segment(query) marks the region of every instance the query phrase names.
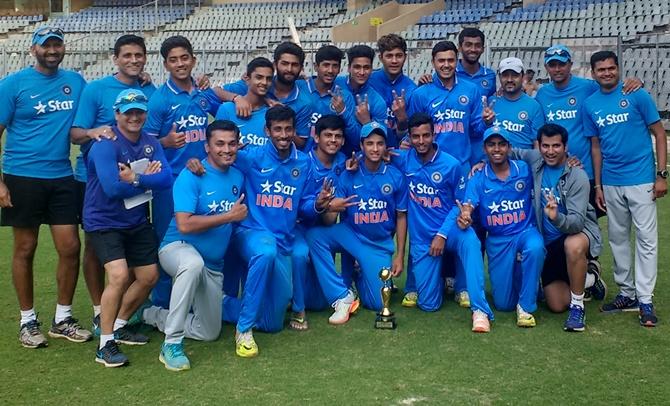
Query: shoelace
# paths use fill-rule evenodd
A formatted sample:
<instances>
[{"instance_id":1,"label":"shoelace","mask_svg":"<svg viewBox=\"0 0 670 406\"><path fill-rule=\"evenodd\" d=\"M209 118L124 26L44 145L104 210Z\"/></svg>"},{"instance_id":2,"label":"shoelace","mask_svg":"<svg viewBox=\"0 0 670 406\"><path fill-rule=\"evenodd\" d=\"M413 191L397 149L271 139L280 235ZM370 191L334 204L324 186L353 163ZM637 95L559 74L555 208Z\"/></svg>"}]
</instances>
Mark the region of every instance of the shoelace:
<instances>
[{"instance_id":1,"label":"shoelace","mask_svg":"<svg viewBox=\"0 0 670 406\"><path fill-rule=\"evenodd\" d=\"M643 314L652 314L653 312L653 308L651 304L640 304L640 308Z\"/></svg>"},{"instance_id":2,"label":"shoelace","mask_svg":"<svg viewBox=\"0 0 670 406\"><path fill-rule=\"evenodd\" d=\"M170 344L172 345L168 345L168 350L170 357L181 357L185 356L185 354L181 345L177 344Z\"/></svg>"},{"instance_id":3,"label":"shoelace","mask_svg":"<svg viewBox=\"0 0 670 406\"><path fill-rule=\"evenodd\" d=\"M581 322L582 320L582 316L583 312L578 306L574 306L570 308L569 317L569 321L577 322Z\"/></svg>"},{"instance_id":4,"label":"shoelace","mask_svg":"<svg viewBox=\"0 0 670 406\"><path fill-rule=\"evenodd\" d=\"M106 345L107 350L112 356L115 355L119 354L120 351L119 350L118 346L115 341L111 340L113 341L108 342L109 345Z\"/></svg>"},{"instance_id":5,"label":"shoelace","mask_svg":"<svg viewBox=\"0 0 670 406\"><path fill-rule=\"evenodd\" d=\"M25 324L28 330L28 332L32 335L36 335L41 333L39 328L40 328L41 323L37 320L33 320Z\"/></svg>"},{"instance_id":6,"label":"shoelace","mask_svg":"<svg viewBox=\"0 0 670 406\"><path fill-rule=\"evenodd\" d=\"M614 302L615 306L618 307L624 307L628 306L630 299L622 295L618 295Z\"/></svg>"}]
</instances>

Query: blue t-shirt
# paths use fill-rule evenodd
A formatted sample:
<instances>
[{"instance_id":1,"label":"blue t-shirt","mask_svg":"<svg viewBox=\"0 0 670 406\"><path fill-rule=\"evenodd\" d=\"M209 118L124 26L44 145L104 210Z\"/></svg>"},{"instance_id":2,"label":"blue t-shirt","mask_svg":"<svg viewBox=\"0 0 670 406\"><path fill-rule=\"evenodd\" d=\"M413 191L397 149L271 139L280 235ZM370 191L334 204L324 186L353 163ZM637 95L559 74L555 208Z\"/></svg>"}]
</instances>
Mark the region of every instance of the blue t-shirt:
<instances>
[{"instance_id":1,"label":"blue t-shirt","mask_svg":"<svg viewBox=\"0 0 670 406\"><path fill-rule=\"evenodd\" d=\"M189 159L194 158L203 159L206 155L204 146L206 142L206 128L208 124L208 114L215 115L221 101L211 88L201 92L193 82L193 89L191 93L182 90L169 78L168 81L156 90L149 101L149 110L144 129L148 134L160 139L168 135L174 123L176 126L176 131L185 133L186 139L186 144L180 148L165 148L165 155L175 177L180 173Z\"/></svg>"},{"instance_id":2,"label":"blue t-shirt","mask_svg":"<svg viewBox=\"0 0 670 406\"><path fill-rule=\"evenodd\" d=\"M296 114L296 134L302 138L307 138L310 134L310 121L312 112L311 101L307 91L301 90L300 86L294 85L293 89L287 97L283 98L278 98L275 93L274 84L275 77L273 80L273 85L268 91L267 96L272 99L278 101L294 110ZM241 95L245 95L248 90L246 82L242 80L224 85L223 88L227 91Z\"/></svg>"},{"instance_id":3,"label":"blue t-shirt","mask_svg":"<svg viewBox=\"0 0 670 406\"><path fill-rule=\"evenodd\" d=\"M205 159L201 162L206 171L203 175L197 176L187 169L183 169L175 181L173 188L174 211L204 216L221 214L230 211L241 194L244 177L240 171L232 166L225 171L215 168ZM221 272L223 268L223 262L233 228L233 223L222 224L202 232L183 234L177 229L175 218L173 216L160 247L176 241L183 241L193 246L201 255L207 267L212 270Z\"/></svg>"},{"instance_id":4,"label":"blue t-shirt","mask_svg":"<svg viewBox=\"0 0 670 406\"><path fill-rule=\"evenodd\" d=\"M409 189L408 210L408 227L411 231L410 240L412 244L430 245L434 237L439 234L446 238L451 228L456 226L456 221L459 211L455 203L455 199L462 199L465 189L465 182L461 175L461 163L451 155L442 151L435 144L436 152L430 160L423 162L414 149L399 152L400 156L393 159L393 165L397 167L404 173Z\"/></svg>"},{"instance_id":5,"label":"blue t-shirt","mask_svg":"<svg viewBox=\"0 0 670 406\"><path fill-rule=\"evenodd\" d=\"M316 218L315 205L315 196L307 194L307 187L312 175L312 165L307 155L299 151L293 145L289 156L285 159L280 158L272 142L267 142L264 146L258 147L249 146L238 152L235 165L245 175L244 188L249 212L247 218L240 224L241 228L269 231L275 235L280 249L283 254L289 253L293 244L295 224L299 214L309 219Z\"/></svg>"},{"instance_id":6,"label":"blue t-shirt","mask_svg":"<svg viewBox=\"0 0 670 406\"><path fill-rule=\"evenodd\" d=\"M457 62L456 73L457 77L462 80L467 81L477 86L480 90L480 94L485 96L490 97L496 94L496 73L495 71L480 64L479 70L475 74L471 75L464 69L460 60Z\"/></svg>"},{"instance_id":7,"label":"blue t-shirt","mask_svg":"<svg viewBox=\"0 0 670 406\"><path fill-rule=\"evenodd\" d=\"M345 107L344 111L339 115L344 119L346 128L344 129L345 141L342 151L346 156L350 155L352 151L356 151L360 150L360 125L357 120L355 114L356 105L353 96L346 87L338 86L342 95ZM320 94L316 87L315 78L311 78L307 81L298 80L297 84L307 92L310 97L312 108L312 113L310 121L310 137L306 146L306 150L312 149L314 145L313 137L315 134L315 127L317 120L324 115L337 114L331 107L331 103L332 97L330 93ZM330 90L334 91L336 86L334 83Z\"/></svg>"},{"instance_id":8,"label":"blue t-shirt","mask_svg":"<svg viewBox=\"0 0 670 406\"><path fill-rule=\"evenodd\" d=\"M418 86L407 76L401 73L395 80L391 80L387 75L383 69L379 69L372 72L368 80L368 84L382 97L386 105L386 126L388 130L387 139L387 146L396 147L399 145L401 137L399 137L397 130L397 120L392 110L392 105L394 100L393 95L394 90L399 97L404 92L405 96L406 110L408 105L407 103L412 93Z\"/></svg>"},{"instance_id":9,"label":"blue t-shirt","mask_svg":"<svg viewBox=\"0 0 670 406\"><path fill-rule=\"evenodd\" d=\"M4 78L0 83L0 124L6 127L7 135L2 160L3 172L12 175L48 179L60 178L73 175L70 159L70 142L69 131L75 115L80 95L85 85L84 79L76 72L59 69L54 75L44 75L31 66Z\"/></svg>"},{"instance_id":10,"label":"blue t-shirt","mask_svg":"<svg viewBox=\"0 0 670 406\"><path fill-rule=\"evenodd\" d=\"M587 99L585 104L584 133L587 137L595 136L599 138L602 155L602 185L625 186L653 183L656 177L652 142L649 132L648 127L660 120L656 105L647 91L642 89L627 95L622 92L624 84L620 83L613 91L606 93L599 91L595 93Z\"/></svg>"},{"instance_id":11,"label":"blue t-shirt","mask_svg":"<svg viewBox=\"0 0 670 406\"><path fill-rule=\"evenodd\" d=\"M435 141L443 151L447 151L462 163L468 162L471 154L470 142L471 138L481 137L486 128L485 124L482 118L482 106L480 93L478 88L468 82L456 79L451 90L445 88L437 75L433 73L433 82L420 87L413 92L409 101L408 116L421 112L428 114L433 118Z\"/></svg>"},{"instance_id":12,"label":"blue t-shirt","mask_svg":"<svg viewBox=\"0 0 670 406\"><path fill-rule=\"evenodd\" d=\"M264 105L258 109L252 111L251 115L247 118L241 118L236 115L235 106L234 102L226 102L221 105L218 110L215 117L218 120L229 120L236 124L240 131L240 142L256 146L262 146L270 140L265 131L265 117L268 107Z\"/></svg>"},{"instance_id":13,"label":"blue t-shirt","mask_svg":"<svg viewBox=\"0 0 670 406\"><path fill-rule=\"evenodd\" d=\"M335 156L331 166L326 168L316 155L315 148L313 148L307 154L311 162L312 168L312 176L305 189L306 195L315 196L320 192L324 182L324 180L328 179L332 181L332 185L335 191L337 191L340 176L345 170L346 157L339 151ZM307 226L313 225L316 223L315 219L302 218L301 223Z\"/></svg>"},{"instance_id":14,"label":"blue t-shirt","mask_svg":"<svg viewBox=\"0 0 670 406\"><path fill-rule=\"evenodd\" d=\"M371 120L379 123L384 124L386 120L386 104L384 100L370 85L368 81L357 90L354 90L351 85L349 75L341 75L336 78L335 83L342 88L348 89L354 97L354 102L357 103L356 98L358 96L362 98L367 96L368 100L368 109L370 113ZM359 135L362 123L359 123ZM354 112L354 118L355 116L355 110ZM356 104L354 106L355 109Z\"/></svg>"},{"instance_id":15,"label":"blue t-shirt","mask_svg":"<svg viewBox=\"0 0 670 406\"><path fill-rule=\"evenodd\" d=\"M565 214L566 210L564 203L558 191L558 185L560 178L564 171L564 165L553 167L545 165L543 171L541 190L542 191L541 200L541 204L543 208L546 206L547 202L545 195L551 193L553 194L558 204L558 208L559 212ZM542 224L543 226L543 235L545 246L562 236L562 232L555 227L547 216L543 214Z\"/></svg>"},{"instance_id":16,"label":"blue t-shirt","mask_svg":"<svg viewBox=\"0 0 670 406\"><path fill-rule=\"evenodd\" d=\"M404 175L395 167L382 163L376 172L370 172L362 161L357 172L345 171L340 178L336 196L344 198L353 195L357 195L359 199L358 204L350 207L343 213L341 221L348 225L359 237L375 245L382 245L387 249L393 251L393 243L392 238L396 229L396 223L397 211L407 211L408 189Z\"/></svg>"},{"instance_id":17,"label":"blue t-shirt","mask_svg":"<svg viewBox=\"0 0 670 406\"><path fill-rule=\"evenodd\" d=\"M533 180L531 170L524 161L509 160L510 173L507 179L503 181L497 178L489 162L483 170L476 173L467 183L464 201L469 201L478 208L479 218L484 228L493 236L511 236L521 233L530 227L534 227L535 222L532 201Z\"/></svg>"},{"instance_id":18,"label":"blue t-shirt","mask_svg":"<svg viewBox=\"0 0 670 406\"><path fill-rule=\"evenodd\" d=\"M156 190L169 188L172 182L172 174L161 147L157 140L152 136L142 133L137 142L132 142L119 132L116 126L112 128L116 135L115 140L106 139L93 143L86 158L88 177L86 187L83 211L83 227L86 232L102 230L131 228L147 223L148 208L146 203L126 210L124 204L124 199L143 193L147 190ZM128 164L145 158L151 161L160 161L162 165L162 171L156 174L139 176L139 187L120 181L118 163Z\"/></svg>"},{"instance_id":19,"label":"blue t-shirt","mask_svg":"<svg viewBox=\"0 0 670 406\"><path fill-rule=\"evenodd\" d=\"M151 96L157 88L152 83L142 86L137 82L129 85L119 81L115 75L111 75L88 83L82 92L77 110L72 127L87 129L91 129L106 125L112 125L115 121L115 113L113 108L116 98L121 91L128 89L137 89L142 91L147 97ZM81 182L86 182L87 177L84 156L90 148L92 140L80 145L80 152L76 159L75 170L74 175L75 179Z\"/></svg>"},{"instance_id":20,"label":"blue t-shirt","mask_svg":"<svg viewBox=\"0 0 670 406\"><path fill-rule=\"evenodd\" d=\"M591 144L588 135L584 133L584 126L583 107L587 98L599 89L597 82L579 77L572 76L567 86L561 89L557 88L554 83L549 83L538 90L535 98L540 104L546 118L546 122L560 125L566 128L569 135L568 142L568 150L569 154L576 156L581 162L590 180L594 178L591 151Z\"/></svg>"},{"instance_id":21,"label":"blue t-shirt","mask_svg":"<svg viewBox=\"0 0 670 406\"><path fill-rule=\"evenodd\" d=\"M537 138L537 132L540 127L545 124L544 115L541 107L538 102L524 93L516 100L510 100L504 97L495 97L495 104L493 108L495 112L496 116L493 126L502 127L508 131L510 136L509 142L514 148L529 149L533 149L533 143Z\"/></svg>"}]
</instances>

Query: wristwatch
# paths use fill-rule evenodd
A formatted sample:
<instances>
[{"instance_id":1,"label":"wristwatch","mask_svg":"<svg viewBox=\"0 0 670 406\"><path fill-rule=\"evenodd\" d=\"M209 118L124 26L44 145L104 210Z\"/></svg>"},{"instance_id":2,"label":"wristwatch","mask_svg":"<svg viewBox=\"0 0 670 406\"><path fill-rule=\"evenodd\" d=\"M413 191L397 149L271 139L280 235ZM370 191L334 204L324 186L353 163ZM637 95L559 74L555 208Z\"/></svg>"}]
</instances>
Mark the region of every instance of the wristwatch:
<instances>
[{"instance_id":1,"label":"wristwatch","mask_svg":"<svg viewBox=\"0 0 670 406\"><path fill-rule=\"evenodd\" d=\"M139 179L139 175L137 174L135 174L132 182L132 186L135 187L139 187L140 182Z\"/></svg>"},{"instance_id":2,"label":"wristwatch","mask_svg":"<svg viewBox=\"0 0 670 406\"><path fill-rule=\"evenodd\" d=\"M657 171L657 176L659 176L664 179L667 179L669 175L669 173L667 169L665 169Z\"/></svg>"}]
</instances>

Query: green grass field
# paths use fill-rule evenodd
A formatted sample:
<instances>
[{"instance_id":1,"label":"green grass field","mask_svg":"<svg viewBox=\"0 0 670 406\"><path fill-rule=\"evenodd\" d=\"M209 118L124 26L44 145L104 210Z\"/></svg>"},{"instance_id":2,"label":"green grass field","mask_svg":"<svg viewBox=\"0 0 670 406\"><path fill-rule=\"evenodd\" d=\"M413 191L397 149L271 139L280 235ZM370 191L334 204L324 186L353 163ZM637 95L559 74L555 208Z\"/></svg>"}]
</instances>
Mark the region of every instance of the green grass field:
<instances>
[{"instance_id":1,"label":"green grass field","mask_svg":"<svg viewBox=\"0 0 670 406\"><path fill-rule=\"evenodd\" d=\"M143 347L125 348L132 364L126 368L106 369L93 361L97 342L77 344L51 338L47 349L33 350L23 349L17 341L18 310L10 276L11 236L7 228L0 229L1 256L0 341L2 404L40 404L50 402L78 404L109 404L170 402L176 404L194 403L295 404L321 403L330 404L517 404L521 403L660 404L668 402L670 330L669 294L670 198L664 198L659 206L659 275L655 298L660 324L652 330L639 327L636 314L600 315L595 302L587 304L587 332L571 334L561 331L566 316L551 314L544 306L535 314L539 325L533 329L517 329L514 314L497 312L491 335L476 335L470 332L470 313L449 300L438 313L429 313L400 307L401 294L392 297L399 326L395 331L374 331L374 313L363 309L347 324L336 328L327 324L328 311L309 315L311 331L300 333L286 330L278 334L255 334L261 353L257 359L240 359L234 355L233 327L226 324L219 340L208 344L187 340L186 347L194 369L184 373L167 372L157 359L162 336L158 331L151 333L152 342ZM36 305L46 333L55 308L55 257L48 230L43 228L35 264ZM75 313L88 327L92 311L82 276L75 299ZM616 293L611 276L611 256L607 246L602 260L612 297Z\"/></svg>"}]
</instances>

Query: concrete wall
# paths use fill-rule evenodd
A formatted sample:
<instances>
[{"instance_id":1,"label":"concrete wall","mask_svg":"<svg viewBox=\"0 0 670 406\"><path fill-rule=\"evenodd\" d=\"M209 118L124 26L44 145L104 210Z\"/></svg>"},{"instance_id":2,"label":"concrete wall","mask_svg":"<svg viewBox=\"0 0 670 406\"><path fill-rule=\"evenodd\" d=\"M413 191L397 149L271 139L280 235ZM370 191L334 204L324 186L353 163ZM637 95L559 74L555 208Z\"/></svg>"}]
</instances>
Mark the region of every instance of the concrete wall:
<instances>
[{"instance_id":1,"label":"concrete wall","mask_svg":"<svg viewBox=\"0 0 670 406\"><path fill-rule=\"evenodd\" d=\"M92 0L70 0L70 12L75 12L85 8L91 6L93 2Z\"/></svg>"},{"instance_id":2,"label":"concrete wall","mask_svg":"<svg viewBox=\"0 0 670 406\"><path fill-rule=\"evenodd\" d=\"M405 30L406 28L419 22L420 18L426 15L430 15L437 11L445 10L446 5L444 0L435 0L430 3L411 5L401 5L400 8L398 17L384 22L384 23L377 27L377 38L390 33L399 32Z\"/></svg>"}]
</instances>

